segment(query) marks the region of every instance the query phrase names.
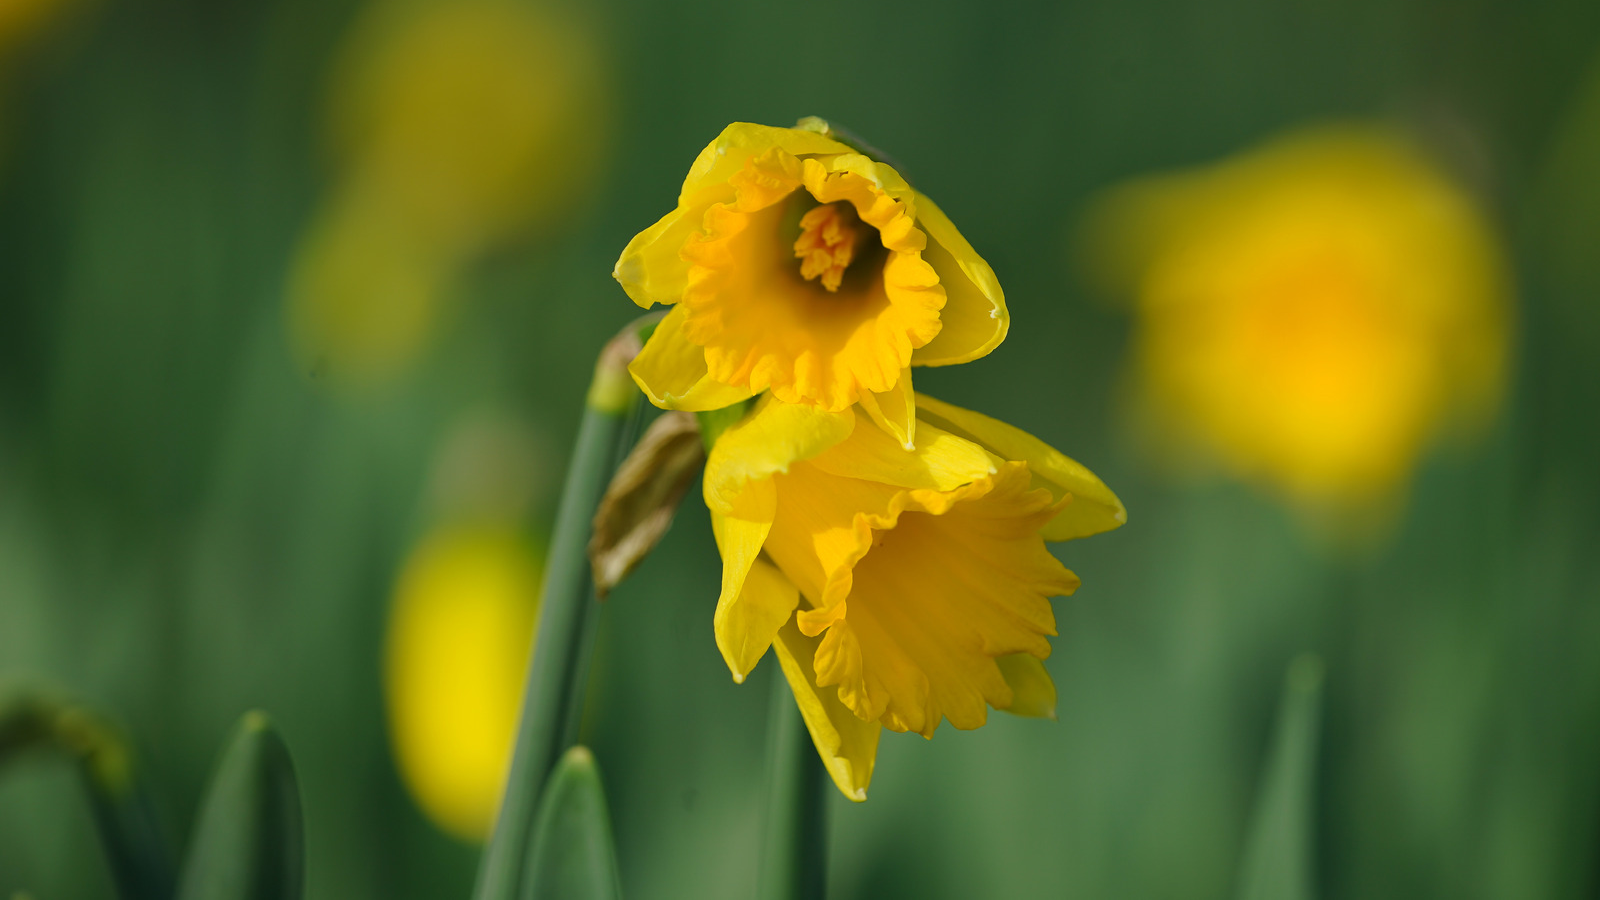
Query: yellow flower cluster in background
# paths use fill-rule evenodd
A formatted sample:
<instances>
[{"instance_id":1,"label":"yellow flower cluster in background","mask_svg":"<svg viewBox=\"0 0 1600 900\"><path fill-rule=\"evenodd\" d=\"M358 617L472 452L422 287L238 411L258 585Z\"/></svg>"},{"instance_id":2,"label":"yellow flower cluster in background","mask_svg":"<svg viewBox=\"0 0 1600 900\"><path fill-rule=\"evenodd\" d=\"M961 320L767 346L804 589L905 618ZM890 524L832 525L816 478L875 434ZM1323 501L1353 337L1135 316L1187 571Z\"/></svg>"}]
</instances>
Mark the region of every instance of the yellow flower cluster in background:
<instances>
[{"instance_id":1,"label":"yellow flower cluster in background","mask_svg":"<svg viewBox=\"0 0 1600 900\"><path fill-rule=\"evenodd\" d=\"M359 381L381 378L402 369L423 348L464 265L521 232L546 228L570 210L600 162L606 129L606 96L598 50L587 30L537 3L514 0L377 0L360 19L335 73L329 119L340 177L302 237L290 278L290 314L300 351L316 368Z\"/></svg>"},{"instance_id":2,"label":"yellow flower cluster in background","mask_svg":"<svg viewBox=\"0 0 1600 900\"><path fill-rule=\"evenodd\" d=\"M1126 520L1121 503L1092 473L1022 430L912 391L910 366L959 364L985 355L1004 339L1010 322L996 275L932 201L819 119L806 119L793 129L734 123L700 154L685 181L676 209L627 245L614 273L636 303L673 305L630 368L641 389L659 406L705 412L749 402L749 412L717 436L704 471L704 491L724 569L713 625L716 641L736 681L741 681L773 647L820 756L841 793L864 801L882 728L931 736L942 720L964 730L983 725L990 707L1031 716L1053 716L1054 687L1043 665L1056 629L1050 598L1073 593L1079 582L1044 545L1116 528Z\"/></svg>"},{"instance_id":3,"label":"yellow flower cluster in background","mask_svg":"<svg viewBox=\"0 0 1600 900\"><path fill-rule=\"evenodd\" d=\"M1312 509L1348 510L1382 506L1399 494L1423 448L1452 420L1484 420L1502 394L1508 350L1509 292L1502 252L1475 201L1400 135L1373 126L1305 130L1205 169L1132 183L1114 192L1091 219L1094 264L1134 298L1137 316L1133 358L1141 402L1160 432L1219 460L1237 475L1267 481Z\"/></svg>"}]
</instances>

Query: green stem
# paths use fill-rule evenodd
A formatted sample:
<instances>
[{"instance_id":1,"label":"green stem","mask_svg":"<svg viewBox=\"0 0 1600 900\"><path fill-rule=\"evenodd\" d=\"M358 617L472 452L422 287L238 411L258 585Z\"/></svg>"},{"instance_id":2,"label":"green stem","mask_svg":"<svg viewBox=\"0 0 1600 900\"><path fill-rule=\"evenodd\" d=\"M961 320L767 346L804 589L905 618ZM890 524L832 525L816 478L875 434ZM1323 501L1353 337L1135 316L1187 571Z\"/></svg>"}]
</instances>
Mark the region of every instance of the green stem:
<instances>
[{"instance_id":1,"label":"green stem","mask_svg":"<svg viewBox=\"0 0 1600 900\"><path fill-rule=\"evenodd\" d=\"M29 692L9 696L0 702L0 765L28 751L61 752L76 763L86 790L97 831L117 893L126 900L169 900L175 881L173 862L159 831L148 789L138 777L127 745L115 728L90 710L46 696Z\"/></svg>"},{"instance_id":2,"label":"green stem","mask_svg":"<svg viewBox=\"0 0 1600 900\"><path fill-rule=\"evenodd\" d=\"M547 559L535 648L527 675L516 742L496 825L481 862L474 896L479 900L514 900L520 896L523 865L544 782L560 756L576 739L598 604L593 597L591 571L586 551L595 510L611 477L639 395L625 369L642 343L637 322L611 341L599 356L557 514Z\"/></svg>"},{"instance_id":3,"label":"green stem","mask_svg":"<svg viewBox=\"0 0 1600 900\"><path fill-rule=\"evenodd\" d=\"M1311 900L1316 896L1313 859L1315 806L1314 788L1324 675L1323 661L1307 653L1294 660L1289 667L1279 707L1276 730L1243 851L1239 889L1236 895L1241 900Z\"/></svg>"},{"instance_id":4,"label":"green stem","mask_svg":"<svg viewBox=\"0 0 1600 900\"><path fill-rule=\"evenodd\" d=\"M831 786L785 677L775 671L768 730L769 761L766 818L757 894L759 900L819 900L826 895L827 855L827 834L826 803Z\"/></svg>"},{"instance_id":5,"label":"green stem","mask_svg":"<svg viewBox=\"0 0 1600 900\"><path fill-rule=\"evenodd\" d=\"M600 602L583 602L582 607L583 619L579 627L567 704L564 716L558 755L579 743L584 710L583 700L599 622ZM642 411L639 404L635 402L630 405L615 439L612 457L606 470L608 479L616 471L638 439ZM593 569L587 551L589 530L584 532L585 557L583 594L586 599L594 599L593 582ZM628 387L630 400L638 398L630 381ZM551 766L556 765L556 759L552 757ZM594 522L591 513L590 526Z\"/></svg>"}]
</instances>

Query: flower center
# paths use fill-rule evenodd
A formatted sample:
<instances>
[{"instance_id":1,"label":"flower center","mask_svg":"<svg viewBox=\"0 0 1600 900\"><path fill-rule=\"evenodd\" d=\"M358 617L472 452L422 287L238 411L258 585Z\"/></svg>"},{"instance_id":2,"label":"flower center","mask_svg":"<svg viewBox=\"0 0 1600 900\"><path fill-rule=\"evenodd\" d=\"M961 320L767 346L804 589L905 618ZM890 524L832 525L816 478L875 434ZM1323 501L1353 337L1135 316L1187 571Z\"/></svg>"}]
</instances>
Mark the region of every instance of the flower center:
<instances>
[{"instance_id":1,"label":"flower center","mask_svg":"<svg viewBox=\"0 0 1600 900\"><path fill-rule=\"evenodd\" d=\"M800 221L801 234L794 244L794 256L800 260L800 273L808 281L820 278L823 286L830 292L836 292L861 243L868 226L861 221L853 205L846 200L817 206L805 214Z\"/></svg>"}]
</instances>

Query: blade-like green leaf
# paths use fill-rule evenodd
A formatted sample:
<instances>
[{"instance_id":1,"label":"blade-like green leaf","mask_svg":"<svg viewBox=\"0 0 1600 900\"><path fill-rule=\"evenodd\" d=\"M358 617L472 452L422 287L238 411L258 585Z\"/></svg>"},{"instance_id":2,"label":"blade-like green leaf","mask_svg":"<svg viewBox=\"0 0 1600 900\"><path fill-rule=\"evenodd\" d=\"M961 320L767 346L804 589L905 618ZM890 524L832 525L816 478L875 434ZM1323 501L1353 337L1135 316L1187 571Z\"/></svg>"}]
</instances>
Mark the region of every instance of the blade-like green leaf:
<instances>
[{"instance_id":1,"label":"blade-like green leaf","mask_svg":"<svg viewBox=\"0 0 1600 900\"><path fill-rule=\"evenodd\" d=\"M50 692L7 687L0 688L0 768L15 758L33 751L61 753L74 761L81 776L117 895L125 900L170 900L175 875L172 858L157 822L150 793L125 737L110 722L93 711Z\"/></svg>"},{"instance_id":2,"label":"blade-like green leaf","mask_svg":"<svg viewBox=\"0 0 1600 900\"><path fill-rule=\"evenodd\" d=\"M562 757L545 787L528 853L522 900L613 900L622 896L610 823L601 780L593 755L585 746L574 746Z\"/></svg>"},{"instance_id":3,"label":"blade-like green leaf","mask_svg":"<svg viewBox=\"0 0 1600 900\"><path fill-rule=\"evenodd\" d=\"M204 798L179 885L178 900L297 900L302 896L304 875L303 823L298 785L288 750L265 714L255 711L244 715L223 755Z\"/></svg>"},{"instance_id":4,"label":"blade-like green leaf","mask_svg":"<svg viewBox=\"0 0 1600 900\"><path fill-rule=\"evenodd\" d=\"M1238 895L1239 900L1314 900L1312 858L1312 791L1316 761L1324 667L1319 657L1307 654L1294 660L1289 667L1279 711L1275 737L1262 780L1256 806L1245 841Z\"/></svg>"}]
</instances>

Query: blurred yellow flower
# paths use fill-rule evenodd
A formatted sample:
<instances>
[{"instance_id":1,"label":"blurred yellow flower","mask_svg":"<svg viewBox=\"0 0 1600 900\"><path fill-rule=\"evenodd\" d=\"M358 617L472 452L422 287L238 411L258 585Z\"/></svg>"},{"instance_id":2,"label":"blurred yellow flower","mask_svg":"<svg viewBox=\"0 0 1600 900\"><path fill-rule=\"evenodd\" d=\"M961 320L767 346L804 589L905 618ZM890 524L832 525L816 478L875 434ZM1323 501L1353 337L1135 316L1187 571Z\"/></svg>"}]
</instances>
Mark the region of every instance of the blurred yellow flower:
<instances>
[{"instance_id":1,"label":"blurred yellow flower","mask_svg":"<svg viewBox=\"0 0 1600 900\"><path fill-rule=\"evenodd\" d=\"M1045 541L1069 540L1116 528L1127 518L1120 502L1091 472L1025 432L984 416L916 395L917 435L914 450L851 408L836 412L778 401L769 395L745 418L718 437L706 466L703 488L725 569L714 625L717 643L736 681L742 681L770 646L774 647L821 757L839 789L854 801L866 799L881 727L931 736L942 719L963 730L984 725L988 706L1027 715L1053 715L1054 688L1040 660L1048 656L1055 623L1049 598L1073 593L1079 580L1045 549Z\"/></svg>"},{"instance_id":2,"label":"blurred yellow flower","mask_svg":"<svg viewBox=\"0 0 1600 900\"><path fill-rule=\"evenodd\" d=\"M535 629L541 573L538 557L519 532L509 525L450 525L435 530L414 549L397 583L386 644L385 679L392 742L403 781L422 809L442 829L465 840L481 841L491 829L510 759L524 675Z\"/></svg>"},{"instance_id":3,"label":"blurred yellow flower","mask_svg":"<svg viewBox=\"0 0 1600 900\"><path fill-rule=\"evenodd\" d=\"M1502 391L1508 344L1508 287L1502 252L1476 203L1400 136L1377 128L1328 127L1297 133L1210 168L1138 182L1115 191L1091 219L1097 264L1135 296L1138 317L1134 343L1140 392L1155 424L1203 447L1240 475L1268 480L1312 508L1358 509L1395 496L1427 442L1455 417L1481 418L1492 412Z\"/></svg>"},{"instance_id":4,"label":"blurred yellow flower","mask_svg":"<svg viewBox=\"0 0 1600 900\"><path fill-rule=\"evenodd\" d=\"M294 325L302 353L311 359L318 374L329 367L340 377L377 378L399 371L417 352L432 332L458 263L454 256L431 243L407 219L390 213L381 203L341 195L330 200L304 235L291 278Z\"/></svg>"},{"instance_id":5,"label":"blurred yellow flower","mask_svg":"<svg viewBox=\"0 0 1600 900\"><path fill-rule=\"evenodd\" d=\"M0 63L15 49L46 28L57 14L66 8L75 5L78 0L4 0L0 5Z\"/></svg>"},{"instance_id":6,"label":"blurred yellow flower","mask_svg":"<svg viewBox=\"0 0 1600 900\"><path fill-rule=\"evenodd\" d=\"M607 105L599 53L587 30L538 3L513 0L378 0L358 22L334 74L329 123L341 177L303 235L290 276L290 313L301 351L322 369L364 381L398 372L423 348L459 271L484 251L522 231L542 228L557 220L592 183L606 133Z\"/></svg>"},{"instance_id":7,"label":"blurred yellow flower","mask_svg":"<svg viewBox=\"0 0 1600 900\"><path fill-rule=\"evenodd\" d=\"M631 368L642 389L657 405L692 411L724 407L769 389L778 400L839 412L857 403L907 445L913 438L910 366L959 364L985 355L1004 339L1009 323L1002 291L992 271L933 202L910 187L895 169L856 150L820 119L807 118L792 129L733 123L697 157L684 183L675 209L628 243L613 273L635 303L675 305Z\"/></svg>"},{"instance_id":8,"label":"blurred yellow flower","mask_svg":"<svg viewBox=\"0 0 1600 900\"><path fill-rule=\"evenodd\" d=\"M48 43L60 20L65 19L68 12L84 5L80 0L0 0L0 163L5 162L6 150L10 140L8 125L10 100L14 87L21 80L17 77L26 66L27 58L36 47Z\"/></svg>"},{"instance_id":9,"label":"blurred yellow flower","mask_svg":"<svg viewBox=\"0 0 1600 900\"><path fill-rule=\"evenodd\" d=\"M605 115L601 63L591 34L544 4L515 0L379 0L358 26L334 79L329 122L336 149L357 191L381 197L391 210L442 243L476 245L528 223L561 214L597 169Z\"/></svg>"}]
</instances>

